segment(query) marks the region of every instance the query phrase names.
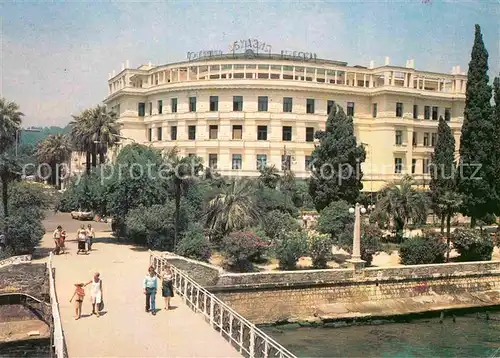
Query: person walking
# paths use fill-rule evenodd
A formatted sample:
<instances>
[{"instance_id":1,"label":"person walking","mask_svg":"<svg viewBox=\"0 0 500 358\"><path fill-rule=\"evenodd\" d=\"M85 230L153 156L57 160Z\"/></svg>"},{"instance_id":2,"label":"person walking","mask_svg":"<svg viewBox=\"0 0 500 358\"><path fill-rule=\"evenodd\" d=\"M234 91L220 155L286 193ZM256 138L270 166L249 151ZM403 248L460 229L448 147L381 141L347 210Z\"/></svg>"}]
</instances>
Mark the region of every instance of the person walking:
<instances>
[{"instance_id":1,"label":"person walking","mask_svg":"<svg viewBox=\"0 0 500 358\"><path fill-rule=\"evenodd\" d=\"M95 232L91 225L92 224L88 224L87 229L87 243L88 249L90 252L92 247L93 241L93 240L95 237Z\"/></svg>"},{"instance_id":2,"label":"person walking","mask_svg":"<svg viewBox=\"0 0 500 358\"><path fill-rule=\"evenodd\" d=\"M53 253L57 255L60 253L61 247L61 243L62 227L60 224L53 233L53 236L55 247L53 251Z\"/></svg>"},{"instance_id":3,"label":"person walking","mask_svg":"<svg viewBox=\"0 0 500 358\"><path fill-rule=\"evenodd\" d=\"M145 311L150 312L154 315L156 315L155 300L156 293L158 284L157 283L157 277L155 272L154 267L150 266L148 270L148 275L146 275L143 281L143 285L144 293L146 298Z\"/></svg>"},{"instance_id":4,"label":"person walking","mask_svg":"<svg viewBox=\"0 0 500 358\"><path fill-rule=\"evenodd\" d=\"M94 278L85 285L91 284L91 288L90 292L92 305L92 314L94 314L98 317L100 317L101 306L103 302L103 298L102 281L100 278L100 273L96 272L93 277Z\"/></svg>"},{"instance_id":5,"label":"person walking","mask_svg":"<svg viewBox=\"0 0 500 358\"><path fill-rule=\"evenodd\" d=\"M77 254L83 251L85 253L87 253L86 243L87 241L87 232L84 225L82 224L80 228L77 232L78 249Z\"/></svg>"},{"instance_id":6,"label":"person walking","mask_svg":"<svg viewBox=\"0 0 500 358\"><path fill-rule=\"evenodd\" d=\"M163 272L162 279L162 295L164 298L165 304L164 308L165 310L169 310L170 306L170 301L173 296L174 298L173 281L173 275L172 271L171 266L170 264L167 264Z\"/></svg>"},{"instance_id":7,"label":"person walking","mask_svg":"<svg viewBox=\"0 0 500 358\"><path fill-rule=\"evenodd\" d=\"M70 303L71 303L73 299L76 295L75 308L75 320L78 320L81 316L83 300L84 300L85 292L84 287L87 286L83 283L78 283L76 284L75 285L75 290L72 297L71 296Z\"/></svg>"}]
</instances>

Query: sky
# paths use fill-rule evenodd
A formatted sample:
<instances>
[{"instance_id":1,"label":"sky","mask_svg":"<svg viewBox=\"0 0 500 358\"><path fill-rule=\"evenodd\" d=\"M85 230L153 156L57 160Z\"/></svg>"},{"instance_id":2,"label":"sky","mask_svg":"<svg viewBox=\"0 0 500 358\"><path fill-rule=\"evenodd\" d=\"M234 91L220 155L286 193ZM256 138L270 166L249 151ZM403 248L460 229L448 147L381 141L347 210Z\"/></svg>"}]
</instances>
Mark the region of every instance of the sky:
<instances>
[{"instance_id":1,"label":"sky","mask_svg":"<svg viewBox=\"0 0 500 358\"><path fill-rule=\"evenodd\" d=\"M376 66L384 65L384 57L389 56L393 65L405 66L407 59L414 59L416 68L423 70L450 73L453 66L459 65L466 73L474 36L474 24L480 24L489 56L490 80L500 72L500 0L424 0L306 1L182 1L53 1L34 1L0 2L0 96L19 104L24 115L23 126L40 126L65 125L84 109L101 103L107 95L108 74L115 70L117 74L127 59L133 68L151 62L156 65L185 60L187 52L213 49L227 52L231 43L241 39L256 38L273 46L273 52L279 52L283 49L317 53L317 57L347 62L351 65L368 65L372 59Z\"/></svg>"}]
</instances>

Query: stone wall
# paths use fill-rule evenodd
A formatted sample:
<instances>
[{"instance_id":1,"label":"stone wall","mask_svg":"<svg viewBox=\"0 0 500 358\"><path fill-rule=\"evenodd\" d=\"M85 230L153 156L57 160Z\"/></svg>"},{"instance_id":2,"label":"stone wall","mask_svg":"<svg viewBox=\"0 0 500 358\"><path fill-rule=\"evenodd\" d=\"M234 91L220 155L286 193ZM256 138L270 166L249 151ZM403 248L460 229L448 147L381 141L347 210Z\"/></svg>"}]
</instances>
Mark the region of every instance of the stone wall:
<instances>
[{"instance_id":1,"label":"stone wall","mask_svg":"<svg viewBox=\"0 0 500 358\"><path fill-rule=\"evenodd\" d=\"M49 358L51 355L50 338L41 338L37 339L33 339L20 341L6 342L0 342L0 358L7 357L11 358L14 357L22 357L45 358Z\"/></svg>"},{"instance_id":2,"label":"stone wall","mask_svg":"<svg viewBox=\"0 0 500 358\"><path fill-rule=\"evenodd\" d=\"M222 268L206 263L179 256L172 253L166 252L161 255L171 264L181 270L185 272L194 280L203 286L212 286L217 285L220 276L223 272Z\"/></svg>"},{"instance_id":3,"label":"stone wall","mask_svg":"<svg viewBox=\"0 0 500 358\"><path fill-rule=\"evenodd\" d=\"M14 256L6 258L7 259L0 260L0 268L6 266L10 265L14 265L22 263L26 263L31 261L32 257L31 255L22 255L18 256Z\"/></svg>"},{"instance_id":4,"label":"stone wall","mask_svg":"<svg viewBox=\"0 0 500 358\"><path fill-rule=\"evenodd\" d=\"M45 264L22 263L24 264L21 264L5 266L0 268L0 293L26 293L44 301L49 302L48 289L49 282L48 281L47 268Z\"/></svg>"}]
</instances>

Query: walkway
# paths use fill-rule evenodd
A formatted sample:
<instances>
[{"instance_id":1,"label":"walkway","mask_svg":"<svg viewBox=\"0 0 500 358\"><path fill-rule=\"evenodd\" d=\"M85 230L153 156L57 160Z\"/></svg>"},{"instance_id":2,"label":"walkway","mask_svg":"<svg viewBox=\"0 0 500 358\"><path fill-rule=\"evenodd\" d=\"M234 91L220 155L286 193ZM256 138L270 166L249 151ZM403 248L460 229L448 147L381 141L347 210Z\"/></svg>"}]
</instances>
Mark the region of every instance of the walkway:
<instances>
[{"instance_id":1,"label":"walkway","mask_svg":"<svg viewBox=\"0 0 500 358\"><path fill-rule=\"evenodd\" d=\"M69 253L54 257L56 288L59 302L63 328L70 358L77 357L238 357L239 355L231 346L198 315L185 306L179 297L175 297L172 303L175 309L164 312L161 294L157 294L157 309L162 308L155 317L144 311L144 296L142 292L142 279L148 271L149 255L147 251L127 245L117 243L108 232L96 232L96 236L103 236L94 245L92 253L88 255L76 255L76 241L66 242ZM103 282L103 293L105 305L104 315L99 318L88 315L91 311L88 286L86 290L87 295L83 307L83 317L79 320L73 319L74 311L73 305L69 301L74 291L74 283L89 281L95 271L100 272ZM41 247L52 247L51 234L46 234ZM70 232L69 237L74 238L77 234ZM51 228L47 227L48 233Z\"/></svg>"}]
</instances>

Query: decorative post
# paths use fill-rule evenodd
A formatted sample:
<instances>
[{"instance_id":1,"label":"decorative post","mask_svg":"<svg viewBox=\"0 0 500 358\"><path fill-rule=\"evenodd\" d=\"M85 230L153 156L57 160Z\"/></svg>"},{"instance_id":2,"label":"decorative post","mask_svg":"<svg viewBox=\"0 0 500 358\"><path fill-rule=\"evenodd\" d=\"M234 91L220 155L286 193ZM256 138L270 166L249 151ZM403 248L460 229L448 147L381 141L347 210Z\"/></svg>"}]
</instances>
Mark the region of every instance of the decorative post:
<instances>
[{"instance_id":1,"label":"decorative post","mask_svg":"<svg viewBox=\"0 0 500 358\"><path fill-rule=\"evenodd\" d=\"M366 209L358 203L356 203L355 207L348 210L351 214L355 213L355 220L353 234L353 247L352 252L351 259L347 260L351 267L356 271L364 268L365 261L361 259L360 245L361 235L361 214L366 212Z\"/></svg>"}]
</instances>

